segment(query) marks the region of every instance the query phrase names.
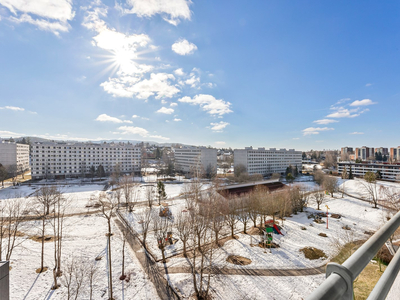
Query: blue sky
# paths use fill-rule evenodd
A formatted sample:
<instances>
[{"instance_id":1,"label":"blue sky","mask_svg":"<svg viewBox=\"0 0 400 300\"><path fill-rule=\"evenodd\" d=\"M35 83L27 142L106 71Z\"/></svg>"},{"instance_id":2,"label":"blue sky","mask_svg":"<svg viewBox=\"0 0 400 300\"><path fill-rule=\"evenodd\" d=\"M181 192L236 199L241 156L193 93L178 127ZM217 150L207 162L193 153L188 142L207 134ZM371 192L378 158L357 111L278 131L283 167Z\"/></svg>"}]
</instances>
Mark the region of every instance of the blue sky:
<instances>
[{"instance_id":1,"label":"blue sky","mask_svg":"<svg viewBox=\"0 0 400 300\"><path fill-rule=\"evenodd\" d=\"M28 135L58 139L95 140L107 139L142 140L237 148L246 146L306 149L331 149L346 146L398 147L400 100L400 3L396 1L222 1L151 0L101 1L51 0L0 0L0 137Z\"/></svg>"}]
</instances>

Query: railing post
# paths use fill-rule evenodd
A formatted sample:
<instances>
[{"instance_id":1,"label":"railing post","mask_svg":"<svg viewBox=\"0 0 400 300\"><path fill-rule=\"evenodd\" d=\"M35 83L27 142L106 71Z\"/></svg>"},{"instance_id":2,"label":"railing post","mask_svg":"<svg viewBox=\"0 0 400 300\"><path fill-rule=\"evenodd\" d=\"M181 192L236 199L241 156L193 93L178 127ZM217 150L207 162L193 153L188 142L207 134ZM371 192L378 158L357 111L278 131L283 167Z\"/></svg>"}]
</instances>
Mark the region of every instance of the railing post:
<instances>
[{"instance_id":1,"label":"railing post","mask_svg":"<svg viewBox=\"0 0 400 300\"><path fill-rule=\"evenodd\" d=\"M347 291L343 294L342 299L345 300L352 300L353 298L353 285L354 277L352 273L347 268L342 265L335 263L329 263L326 268L326 278L327 278L333 273L335 273L342 277L346 283L347 287Z\"/></svg>"}]
</instances>

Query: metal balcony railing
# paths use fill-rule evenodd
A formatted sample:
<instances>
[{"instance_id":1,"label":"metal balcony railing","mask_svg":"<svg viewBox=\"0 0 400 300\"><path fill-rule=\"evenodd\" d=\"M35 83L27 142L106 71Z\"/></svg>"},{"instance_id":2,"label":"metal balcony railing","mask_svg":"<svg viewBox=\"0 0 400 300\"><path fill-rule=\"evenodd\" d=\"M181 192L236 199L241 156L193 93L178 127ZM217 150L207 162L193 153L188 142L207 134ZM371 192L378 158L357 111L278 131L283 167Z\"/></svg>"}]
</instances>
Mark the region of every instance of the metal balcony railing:
<instances>
[{"instance_id":1,"label":"metal balcony railing","mask_svg":"<svg viewBox=\"0 0 400 300\"><path fill-rule=\"evenodd\" d=\"M361 272L374 257L379 250L400 225L400 212L399 212L379 230L352 255L341 265L336 263L328 263L326 270L326 280L310 295L305 299L310 300L332 300L334 299L353 300L353 282ZM374 288L367 300L385 299L400 269L400 250L395 255L387 268Z\"/></svg>"}]
</instances>

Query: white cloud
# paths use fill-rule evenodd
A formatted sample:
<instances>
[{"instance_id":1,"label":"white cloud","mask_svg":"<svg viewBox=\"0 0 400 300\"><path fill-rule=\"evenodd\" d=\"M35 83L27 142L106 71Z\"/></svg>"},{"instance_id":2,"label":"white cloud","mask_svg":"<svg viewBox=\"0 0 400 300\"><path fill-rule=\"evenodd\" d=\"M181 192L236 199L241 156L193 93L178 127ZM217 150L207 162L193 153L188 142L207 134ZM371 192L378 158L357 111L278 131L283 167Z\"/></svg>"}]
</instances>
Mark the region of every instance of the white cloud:
<instances>
[{"instance_id":1,"label":"white cloud","mask_svg":"<svg viewBox=\"0 0 400 300\"><path fill-rule=\"evenodd\" d=\"M161 100L162 105L163 104L166 104L167 102L167 101L163 99L164 100Z\"/></svg>"},{"instance_id":2,"label":"white cloud","mask_svg":"<svg viewBox=\"0 0 400 300\"><path fill-rule=\"evenodd\" d=\"M364 86L368 87L374 85L372 83L368 83Z\"/></svg>"},{"instance_id":3,"label":"white cloud","mask_svg":"<svg viewBox=\"0 0 400 300\"><path fill-rule=\"evenodd\" d=\"M372 100L368 99L365 99L361 100L357 100L351 103L350 106L366 106L376 104L376 102L372 102Z\"/></svg>"},{"instance_id":4,"label":"white cloud","mask_svg":"<svg viewBox=\"0 0 400 300\"><path fill-rule=\"evenodd\" d=\"M196 88L200 83L200 78L193 74L190 78L185 81L185 84L189 85L193 88Z\"/></svg>"},{"instance_id":5,"label":"white cloud","mask_svg":"<svg viewBox=\"0 0 400 300\"><path fill-rule=\"evenodd\" d=\"M170 104L170 107L174 107L178 105L177 103L173 102Z\"/></svg>"},{"instance_id":6,"label":"white cloud","mask_svg":"<svg viewBox=\"0 0 400 300\"><path fill-rule=\"evenodd\" d=\"M220 99L216 99L214 96L205 94L201 94L194 96L193 99L187 96L186 96L177 100L180 102L193 104L191 105L199 105L202 109L203 110L212 115L217 115L221 116L225 114L233 112L230 108L231 104L231 103Z\"/></svg>"},{"instance_id":7,"label":"white cloud","mask_svg":"<svg viewBox=\"0 0 400 300\"><path fill-rule=\"evenodd\" d=\"M170 114L172 114L174 111L174 109L170 108L163 107L157 111L157 113Z\"/></svg>"},{"instance_id":8,"label":"white cloud","mask_svg":"<svg viewBox=\"0 0 400 300\"><path fill-rule=\"evenodd\" d=\"M216 132L222 132L224 128L228 126L229 124L229 123L221 121L218 123L213 123L209 124L211 125L211 130L215 131Z\"/></svg>"},{"instance_id":9,"label":"white cloud","mask_svg":"<svg viewBox=\"0 0 400 300\"><path fill-rule=\"evenodd\" d=\"M101 84L105 91L111 94L115 97L127 97L129 98L135 96L140 99L147 99L151 96L155 96L156 100L164 97L171 98L181 91L174 86L170 84L170 81L175 80L175 78L172 74L160 73L153 73L150 75L150 79L145 79L140 81L140 79L135 77L129 76L125 76L118 78L109 78L109 80Z\"/></svg>"},{"instance_id":10,"label":"white cloud","mask_svg":"<svg viewBox=\"0 0 400 300\"><path fill-rule=\"evenodd\" d=\"M348 134L352 135L362 135L365 133L361 132L353 132Z\"/></svg>"},{"instance_id":11,"label":"white cloud","mask_svg":"<svg viewBox=\"0 0 400 300\"><path fill-rule=\"evenodd\" d=\"M183 69L181 68L177 68L179 69L174 70L174 74L178 76L182 76L186 75L183 71Z\"/></svg>"},{"instance_id":12,"label":"white cloud","mask_svg":"<svg viewBox=\"0 0 400 300\"><path fill-rule=\"evenodd\" d=\"M334 130L334 128L322 127L324 128L318 127L310 127L303 130L302 129L303 133L304 136L309 135L314 135L318 134L322 131L327 131Z\"/></svg>"},{"instance_id":13,"label":"white cloud","mask_svg":"<svg viewBox=\"0 0 400 300\"><path fill-rule=\"evenodd\" d=\"M293 140L299 140L301 138L293 138Z\"/></svg>"},{"instance_id":14,"label":"white cloud","mask_svg":"<svg viewBox=\"0 0 400 300\"><path fill-rule=\"evenodd\" d=\"M197 50L197 46L194 44L189 42L185 39L180 39L174 43L171 48L176 53L180 55L187 55L192 54Z\"/></svg>"},{"instance_id":15,"label":"white cloud","mask_svg":"<svg viewBox=\"0 0 400 300\"><path fill-rule=\"evenodd\" d=\"M221 146L225 145L227 143L223 141L216 141L215 144Z\"/></svg>"},{"instance_id":16,"label":"white cloud","mask_svg":"<svg viewBox=\"0 0 400 300\"><path fill-rule=\"evenodd\" d=\"M335 108L331 108L336 110L337 111L326 116L328 118L353 118L358 116L365 111L356 113L354 113L358 111L357 109L353 110L346 109L342 107L333 107Z\"/></svg>"},{"instance_id":17,"label":"white cloud","mask_svg":"<svg viewBox=\"0 0 400 300\"><path fill-rule=\"evenodd\" d=\"M94 120L102 122L123 123L132 123L132 121L128 120L122 120L115 117L108 116L107 114L101 114Z\"/></svg>"},{"instance_id":18,"label":"white cloud","mask_svg":"<svg viewBox=\"0 0 400 300\"><path fill-rule=\"evenodd\" d=\"M22 111L26 110L23 108L12 106L3 106L5 107L0 107L0 109L3 109L17 111Z\"/></svg>"},{"instance_id":19,"label":"white cloud","mask_svg":"<svg viewBox=\"0 0 400 300\"><path fill-rule=\"evenodd\" d=\"M170 138L161 136L159 135L150 135L149 137L158 139L163 140L170 140Z\"/></svg>"},{"instance_id":20,"label":"white cloud","mask_svg":"<svg viewBox=\"0 0 400 300\"><path fill-rule=\"evenodd\" d=\"M0 130L0 138L1 136L4 137L11 137L22 136L26 134L21 133L17 133L9 131L4 131Z\"/></svg>"},{"instance_id":21,"label":"white cloud","mask_svg":"<svg viewBox=\"0 0 400 300\"><path fill-rule=\"evenodd\" d=\"M122 126L117 129L121 131L116 133L125 135L130 134L139 135L143 137L147 137L149 133L146 129L140 127L128 126Z\"/></svg>"},{"instance_id":22,"label":"white cloud","mask_svg":"<svg viewBox=\"0 0 400 300\"><path fill-rule=\"evenodd\" d=\"M340 99L339 101L337 101L335 105L337 105L342 104L351 100L351 98L344 98Z\"/></svg>"},{"instance_id":23,"label":"white cloud","mask_svg":"<svg viewBox=\"0 0 400 300\"><path fill-rule=\"evenodd\" d=\"M59 32L64 32L68 31L70 27L67 21L71 21L74 17L75 13L72 9L72 0L37 0L33 1L23 0L0 0L0 4L8 8L14 16L10 17L10 20L17 23L21 23L25 22L37 26L39 29L53 32L54 34L59 35ZM36 15L35 19L30 15ZM48 19L54 20L52 22Z\"/></svg>"},{"instance_id":24,"label":"white cloud","mask_svg":"<svg viewBox=\"0 0 400 300\"><path fill-rule=\"evenodd\" d=\"M140 17L151 17L156 14L161 14L164 20L175 26L179 24L180 19L185 19L190 20L191 16L191 12L189 6L192 2L189 0L127 0L127 4L132 7L130 10L124 10L125 13L131 13L136 14Z\"/></svg>"},{"instance_id":25,"label":"white cloud","mask_svg":"<svg viewBox=\"0 0 400 300\"><path fill-rule=\"evenodd\" d=\"M320 119L322 120L317 120L312 122L318 124L323 125L333 123L339 122L337 120L327 119Z\"/></svg>"},{"instance_id":26,"label":"white cloud","mask_svg":"<svg viewBox=\"0 0 400 300\"><path fill-rule=\"evenodd\" d=\"M178 118L174 118L173 122L174 121L177 122L182 121L182 120Z\"/></svg>"},{"instance_id":27,"label":"white cloud","mask_svg":"<svg viewBox=\"0 0 400 300\"><path fill-rule=\"evenodd\" d=\"M114 132L114 134L119 134L128 135L132 134L134 135L138 135L142 137L147 137L159 139L164 140L169 140L169 138L158 135L149 135L149 132L145 129L140 127L128 126L122 126L117 129L121 131L119 132Z\"/></svg>"},{"instance_id":28,"label":"white cloud","mask_svg":"<svg viewBox=\"0 0 400 300\"><path fill-rule=\"evenodd\" d=\"M133 115L132 118L139 118L139 116L137 115Z\"/></svg>"}]
</instances>

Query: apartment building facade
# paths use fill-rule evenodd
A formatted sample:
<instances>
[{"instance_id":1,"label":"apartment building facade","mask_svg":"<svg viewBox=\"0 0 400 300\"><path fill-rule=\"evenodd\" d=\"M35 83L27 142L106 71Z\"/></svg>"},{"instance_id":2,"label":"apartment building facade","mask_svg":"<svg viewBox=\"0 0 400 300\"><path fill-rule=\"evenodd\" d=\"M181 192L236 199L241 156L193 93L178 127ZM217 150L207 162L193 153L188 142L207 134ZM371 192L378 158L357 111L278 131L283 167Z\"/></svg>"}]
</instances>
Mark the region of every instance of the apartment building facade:
<instances>
[{"instance_id":1,"label":"apartment building facade","mask_svg":"<svg viewBox=\"0 0 400 300\"><path fill-rule=\"evenodd\" d=\"M392 161L400 161L400 146L396 147L390 148L390 157Z\"/></svg>"},{"instance_id":2,"label":"apartment building facade","mask_svg":"<svg viewBox=\"0 0 400 300\"><path fill-rule=\"evenodd\" d=\"M184 147L180 148L173 148L175 164L175 169L184 173L189 173L200 168L201 172L205 172L210 169L216 173L217 167L217 149L202 147Z\"/></svg>"},{"instance_id":3,"label":"apartment building facade","mask_svg":"<svg viewBox=\"0 0 400 300\"><path fill-rule=\"evenodd\" d=\"M338 162L338 173L341 174L345 167L348 175L351 167L352 174L356 177L363 177L367 172L371 172L375 173L379 171L381 175L382 179L392 181L400 181L400 164L380 163L366 163L342 162Z\"/></svg>"},{"instance_id":4,"label":"apartment building facade","mask_svg":"<svg viewBox=\"0 0 400 300\"><path fill-rule=\"evenodd\" d=\"M360 148L356 148L355 153L355 159L360 159L364 161L370 159L368 158L373 158L375 157L375 153L374 148L364 146Z\"/></svg>"},{"instance_id":5,"label":"apartment building facade","mask_svg":"<svg viewBox=\"0 0 400 300\"><path fill-rule=\"evenodd\" d=\"M234 149L234 166L243 165L246 169L248 174L251 175L255 174L270 175L274 173L284 174L288 166L297 167L299 171L302 169L302 152L291 149L290 150L273 148L267 149L263 148L253 149L253 147L245 147L245 149Z\"/></svg>"},{"instance_id":6,"label":"apartment building facade","mask_svg":"<svg viewBox=\"0 0 400 300\"><path fill-rule=\"evenodd\" d=\"M141 163L141 148L129 143L103 143L99 144L93 143L75 143L53 142L45 142L43 143L33 143L31 151L31 167L32 179L57 178L63 178L84 176L90 173L93 166L96 170L101 164L106 174L111 174L118 164L121 173L140 173Z\"/></svg>"},{"instance_id":7,"label":"apartment building facade","mask_svg":"<svg viewBox=\"0 0 400 300\"><path fill-rule=\"evenodd\" d=\"M21 144L14 142L4 141L0 141L0 162L4 167L16 165L16 170L19 174L26 171L29 170L30 165L29 160L29 145L25 144Z\"/></svg>"}]
</instances>

